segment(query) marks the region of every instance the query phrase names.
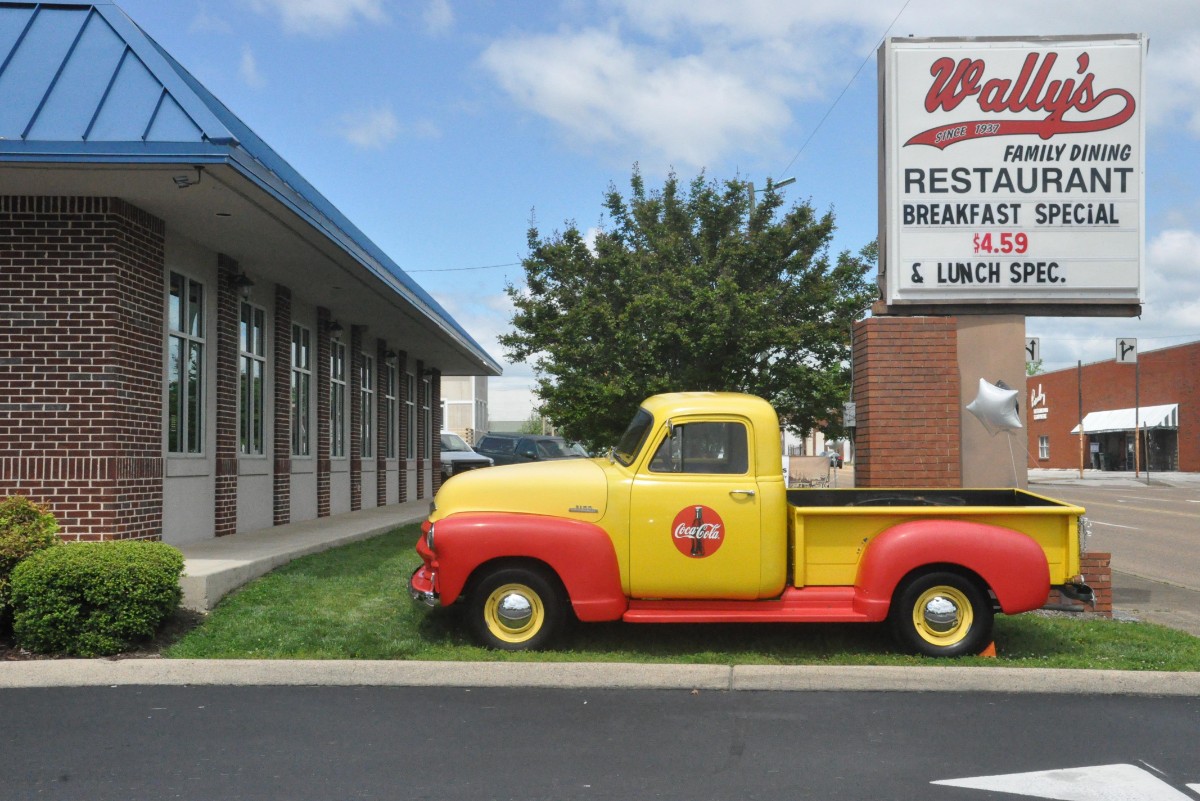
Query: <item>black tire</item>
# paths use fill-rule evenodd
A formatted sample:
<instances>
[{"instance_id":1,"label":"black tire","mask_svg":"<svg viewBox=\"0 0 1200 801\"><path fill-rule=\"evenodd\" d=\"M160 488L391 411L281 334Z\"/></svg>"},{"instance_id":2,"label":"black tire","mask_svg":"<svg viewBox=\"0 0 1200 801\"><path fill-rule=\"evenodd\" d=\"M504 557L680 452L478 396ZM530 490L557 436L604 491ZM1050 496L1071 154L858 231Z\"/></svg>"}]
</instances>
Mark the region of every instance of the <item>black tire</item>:
<instances>
[{"instance_id":1,"label":"black tire","mask_svg":"<svg viewBox=\"0 0 1200 801\"><path fill-rule=\"evenodd\" d=\"M467 612L471 629L481 644L495 650L535 650L544 648L555 639L567 619L566 595L556 577L541 568L530 566L505 566L495 568L478 578L468 595Z\"/></svg>"},{"instance_id":2,"label":"black tire","mask_svg":"<svg viewBox=\"0 0 1200 801\"><path fill-rule=\"evenodd\" d=\"M896 591L889 617L893 633L901 646L907 650L933 657L954 657L978 654L991 643L994 615L992 604L986 591L974 580L950 571L932 571L907 579Z\"/></svg>"}]
</instances>

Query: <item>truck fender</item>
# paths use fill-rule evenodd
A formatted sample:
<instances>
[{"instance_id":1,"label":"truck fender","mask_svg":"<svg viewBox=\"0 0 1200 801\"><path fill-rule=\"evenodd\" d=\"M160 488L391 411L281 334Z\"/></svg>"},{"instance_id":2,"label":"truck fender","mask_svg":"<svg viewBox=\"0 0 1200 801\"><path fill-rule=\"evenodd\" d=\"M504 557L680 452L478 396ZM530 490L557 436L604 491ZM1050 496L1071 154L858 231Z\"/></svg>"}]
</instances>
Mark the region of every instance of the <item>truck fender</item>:
<instances>
[{"instance_id":1,"label":"truck fender","mask_svg":"<svg viewBox=\"0 0 1200 801\"><path fill-rule=\"evenodd\" d=\"M591 522L517 513L482 512L452 515L435 522L435 546L439 592L442 604L449 605L459 598L472 574L482 565L495 560L527 559L542 562L554 571L566 589L576 615L583 622L618 620L626 610L628 602L622 588L619 566L611 539L603 529Z\"/></svg>"},{"instance_id":2,"label":"truck fender","mask_svg":"<svg viewBox=\"0 0 1200 801\"><path fill-rule=\"evenodd\" d=\"M859 566L856 585L863 594L876 601L889 602L900 582L909 574L922 567L957 566L977 574L994 593L1003 612L1011 614L1039 608L1046 603L1050 587L1049 567L1044 550L1034 539L1021 532L1000 526L950 519L926 519L901 523L877 535L868 546Z\"/></svg>"}]
</instances>

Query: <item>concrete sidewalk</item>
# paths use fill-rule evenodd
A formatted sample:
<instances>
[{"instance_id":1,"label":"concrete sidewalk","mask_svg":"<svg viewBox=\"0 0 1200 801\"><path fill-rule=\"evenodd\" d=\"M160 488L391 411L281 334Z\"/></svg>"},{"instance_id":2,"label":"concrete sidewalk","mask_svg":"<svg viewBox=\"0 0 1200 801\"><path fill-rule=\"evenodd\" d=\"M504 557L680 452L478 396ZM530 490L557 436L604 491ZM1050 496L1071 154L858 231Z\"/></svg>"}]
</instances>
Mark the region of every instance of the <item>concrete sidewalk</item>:
<instances>
[{"instance_id":1,"label":"concrete sidewalk","mask_svg":"<svg viewBox=\"0 0 1200 801\"><path fill-rule=\"evenodd\" d=\"M1153 471L1148 476L1145 470L1136 475L1133 471L1104 471L1088 469L1081 471L1076 469L1040 468L1029 468L1028 473L1028 481L1031 486L1037 484L1056 484L1061 485L1126 487L1135 486L1163 486L1200 488L1200 473L1191 473L1172 471L1161 472Z\"/></svg>"},{"instance_id":2,"label":"concrete sidewalk","mask_svg":"<svg viewBox=\"0 0 1200 801\"><path fill-rule=\"evenodd\" d=\"M199 611L210 610L227 594L256 578L299 557L376 536L402 525L422 521L429 512L429 499L424 499L284 525L267 529L205 540L180 546L185 559L184 575L180 582L183 593L183 607Z\"/></svg>"},{"instance_id":3,"label":"concrete sidewalk","mask_svg":"<svg viewBox=\"0 0 1200 801\"><path fill-rule=\"evenodd\" d=\"M969 667L682 665L611 663L442 662L408 661L205 660L130 659L122 660L46 660L0 663L0 688L150 686L326 686L505 687L572 689L645 689L695 691L798 691L1036 693L1105 695L1200 696L1200 673Z\"/></svg>"}]
</instances>

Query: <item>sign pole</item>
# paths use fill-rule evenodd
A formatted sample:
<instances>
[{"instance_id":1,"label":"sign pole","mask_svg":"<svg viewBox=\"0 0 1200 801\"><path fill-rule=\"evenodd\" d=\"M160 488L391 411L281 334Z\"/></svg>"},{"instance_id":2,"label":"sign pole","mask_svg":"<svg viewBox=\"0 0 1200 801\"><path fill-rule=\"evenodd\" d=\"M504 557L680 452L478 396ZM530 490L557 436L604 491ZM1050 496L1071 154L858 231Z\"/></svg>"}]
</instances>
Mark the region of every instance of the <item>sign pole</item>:
<instances>
[{"instance_id":1,"label":"sign pole","mask_svg":"<svg viewBox=\"0 0 1200 801\"><path fill-rule=\"evenodd\" d=\"M1082 480L1084 472L1084 438L1085 434L1083 424L1082 383L1082 362L1080 359L1077 363L1078 410L1079 424L1079 476Z\"/></svg>"},{"instance_id":2,"label":"sign pole","mask_svg":"<svg viewBox=\"0 0 1200 801\"><path fill-rule=\"evenodd\" d=\"M1135 362L1135 478L1140 475L1141 442L1140 425L1140 362Z\"/></svg>"}]
</instances>

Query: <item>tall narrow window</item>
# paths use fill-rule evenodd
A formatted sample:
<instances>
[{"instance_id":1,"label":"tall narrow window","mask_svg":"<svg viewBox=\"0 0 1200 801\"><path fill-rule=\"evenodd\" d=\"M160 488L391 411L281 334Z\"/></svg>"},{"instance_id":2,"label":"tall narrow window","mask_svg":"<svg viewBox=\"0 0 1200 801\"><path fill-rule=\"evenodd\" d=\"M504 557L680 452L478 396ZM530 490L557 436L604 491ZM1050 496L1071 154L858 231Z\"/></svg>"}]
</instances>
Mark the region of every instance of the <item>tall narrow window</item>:
<instances>
[{"instance_id":1,"label":"tall narrow window","mask_svg":"<svg viewBox=\"0 0 1200 801\"><path fill-rule=\"evenodd\" d=\"M363 353L360 371L360 439L361 457L366 458L374 457L375 409L374 403L375 395L375 389L374 382L375 378L374 359Z\"/></svg>"},{"instance_id":2,"label":"tall narrow window","mask_svg":"<svg viewBox=\"0 0 1200 801\"><path fill-rule=\"evenodd\" d=\"M389 362L386 366L385 401L385 413L383 423L384 427L383 434L386 449L385 458L392 459L397 457L398 449L396 432L398 420L398 403L397 386L399 373L397 365Z\"/></svg>"},{"instance_id":3,"label":"tall narrow window","mask_svg":"<svg viewBox=\"0 0 1200 801\"><path fill-rule=\"evenodd\" d=\"M312 356L310 331L294 323L292 327L291 374L291 447L293 456L311 456L310 431L310 397L312 374Z\"/></svg>"},{"instance_id":4,"label":"tall narrow window","mask_svg":"<svg viewBox=\"0 0 1200 801\"><path fill-rule=\"evenodd\" d=\"M432 459L433 420L432 411L432 384L430 378L422 377L422 412L424 423L423 459Z\"/></svg>"},{"instance_id":5,"label":"tall narrow window","mask_svg":"<svg viewBox=\"0 0 1200 801\"><path fill-rule=\"evenodd\" d=\"M265 401L266 344L265 339L265 311L261 308L242 302L239 335L239 443L240 453L246 455L264 455Z\"/></svg>"},{"instance_id":6,"label":"tall narrow window","mask_svg":"<svg viewBox=\"0 0 1200 801\"><path fill-rule=\"evenodd\" d=\"M414 375L410 373L405 373L405 413L406 417L405 434L406 441L405 448L405 458L411 460L416 459L416 407L415 403L416 383Z\"/></svg>"},{"instance_id":7,"label":"tall narrow window","mask_svg":"<svg viewBox=\"0 0 1200 801\"><path fill-rule=\"evenodd\" d=\"M346 456L345 428L346 408L346 385L347 381L346 360L346 345L333 340L330 351L330 384L331 458L340 458Z\"/></svg>"},{"instance_id":8,"label":"tall narrow window","mask_svg":"<svg viewBox=\"0 0 1200 801\"><path fill-rule=\"evenodd\" d=\"M1039 459L1049 459L1049 436L1043 435L1039 437Z\"/></svg>"},{"instance_id":9,"label":"tall narrow window","mask_svg":"<svg viewBox=\"0 0 1200 801\"><path fill-rule=\"evenodd\" d=\"M167 379L167 452L173 454L199 454L203 452L203 394L205 337L204 320L204 288L202 284L172 271L170 275L168 304Z\"/></svg>"}]
</instances>

